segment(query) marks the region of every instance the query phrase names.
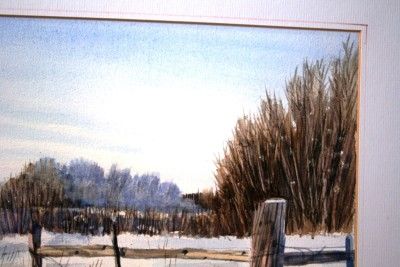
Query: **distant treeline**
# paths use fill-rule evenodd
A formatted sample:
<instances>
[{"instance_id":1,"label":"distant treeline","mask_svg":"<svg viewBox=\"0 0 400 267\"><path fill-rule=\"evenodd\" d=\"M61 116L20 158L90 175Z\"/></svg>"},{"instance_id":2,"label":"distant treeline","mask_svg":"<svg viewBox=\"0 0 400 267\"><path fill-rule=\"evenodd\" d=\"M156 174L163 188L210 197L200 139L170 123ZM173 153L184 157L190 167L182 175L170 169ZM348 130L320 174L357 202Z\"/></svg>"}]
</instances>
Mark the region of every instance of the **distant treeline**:
<instances>
[{"instance_id":1,"label":"distant treeline","mask_svg":"<svg viewBox=\"0 0 400 267\"><path fill-rule=\"evenodd\" d=\"M31 222L34 221L48 231L63 233L79 233L85 235L99 235L110 234L112 230L113 219L117 222L119 232L127 232L137 234L156 235L173 233L181 235L192 236L202 236L207 237L223 235L227 234L220 225L215 214L211 212L190 212L183 210L177 210L166 212L162 212L150 209L143 211L128 209L121 211L115 211L114 209L100 208L54 208L50 207L44 208L34 208L17 208L14 210L4 209L0 209L0 236L13 233L22 234L29 233Z\"/></svg>"},{"instance_id":2,"label":"distant treeline","mask_svg":"<svg viewBox=\"0 0 400 267\"><path fill-rule=\"evenodd\" d=\"M191 201L183 200L178 186L171 182L160 182L159 176L155 174L132 175L129 169L118 169L116 165L112 165L106 176L103 168L94 162L82 159L73 160L68 164L61 164L50 158L42 158L36 162L27 164L19 175L10 178L0 189L0 208L13 210L26 207L86 207L90 206L115 208L120 209L125 208L143 210L150 208L159 210L190 209L194 207Z\"/></svg>"},{"instance_id":3,"label":"distant treeline","mask_svg":"<svg viewBox=\"0 0 400 267\"><path fill-rule=\"evenodd\" d=\"M288 200L286 227L286 233L352 232L355 209L357 112L358 50L348 40L343 46L343 53L328 61L304 62L300 71L296 71L286 84L286 102L267 93L260 105L258 113L239 119L233 132L233 137L228 141L223 154L217 161L215 175L217 188L215 193L210 191L182 196L177 184L161 181L156 174L132 175L129 169L119 169L113 164L106 176L103 169L96 163L80 159L71 161L68 165L56 163L53 159L42 159L33 164L28 164L18 176L12 178L0 188L0 208L18 215L19 209L25 207L104 207L122 210L151 208L171 213L178 209L195 209L193 202L208 211L197 216L190 216L183 225L196 229L185 232L206 235L227 234L241 236L250 235L254 212L260 203L269 198L280 197Z\"/></svg>"},{"instance_id":4,"label":"distant treeline","mask_svg":"<svg viewBox=\"0 0 400 267\"><path fill-rule=\"evenodd\" d=\"M205 211L215 211L215 209L218 205L219 200L216 196L212 189L207 189L200 192L183 194L182 197L191 201L199 208Z\"/></svg>"}]
</instances>

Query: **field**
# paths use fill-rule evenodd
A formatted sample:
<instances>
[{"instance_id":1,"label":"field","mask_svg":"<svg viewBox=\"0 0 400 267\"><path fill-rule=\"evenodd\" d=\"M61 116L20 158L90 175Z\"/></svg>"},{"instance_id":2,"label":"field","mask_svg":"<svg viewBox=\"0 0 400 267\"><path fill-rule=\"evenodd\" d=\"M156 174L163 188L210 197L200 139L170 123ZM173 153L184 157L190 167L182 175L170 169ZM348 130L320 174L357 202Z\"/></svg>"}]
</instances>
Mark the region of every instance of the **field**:
<instances>
[{"instance_id":1,"label":"field","mask_svg":"<svg viewBox=\"0 0 400 267\"><path fill-rule=\"evenodd\" d=\"M18 102L24 104L0 118L6 121L4 164L11 166L0 176L0 266L189 266L230 266L275 267L346 261L347 266L354 266L353 232L356 209L358 69L358 34L349 32L329 32L208 25L133 22L119 23L88 21L18 19L2 18L0 24L11 34L0 37L6 44L21 44L20 52L16 53L14 45L6 46L4 73L8 80L11 76L10 90L3 93L7 110ZM30 54L41 55L43 47L50 56L27 59ZM34 109L23 109L33 98L35 103ZM32 26L39 30L23 32ZM36 66L43 66L40 76ZM31 79L25 79L19 74L27 74ZM43 44L35 50L32 44Z\"/></svg>"},{"instance_id":2,"label":"field","mask_svg":"<svg viewBox=\"0 0 400 267\"><path fill-rule=\"evenodd\" d=\"M251 238L244 238L240 239L232 236L228 236L216 238L199 238L174 235L153 236L130 234L132 233L120 233L119 238L121 248L144 249L183 249L187 248L198 249L206 249L216 251L233 251L250 253ZM317 236L313 238L310 236L287 236L285 252L290 252L314 250L315 251L344 250L345 236L338 234L333 235ZM1 266L29 266L31 259L28 250L28 235L6 235L0 242ZM52 233L54 232L43 231L42 236L42 246L46 247L51 246L68 246L72 247L101 245L112 246L111 236L107 235L101 236L87 236L79 234ZM241 262L203 259L201 260L194 260L170 258L152 259L133 259L121 257L122 266L162 266L185 266L190 265L198 267L203 266L249 266L248 262ZM114 265L114 257L84 257L75 256L71 257L48 257L44 259L43 266L110 266ZM323 266L346 266L344 261L330 265ZM320 266L318 265L305 265L308 266Z\"/></svg>"}]
</instances>

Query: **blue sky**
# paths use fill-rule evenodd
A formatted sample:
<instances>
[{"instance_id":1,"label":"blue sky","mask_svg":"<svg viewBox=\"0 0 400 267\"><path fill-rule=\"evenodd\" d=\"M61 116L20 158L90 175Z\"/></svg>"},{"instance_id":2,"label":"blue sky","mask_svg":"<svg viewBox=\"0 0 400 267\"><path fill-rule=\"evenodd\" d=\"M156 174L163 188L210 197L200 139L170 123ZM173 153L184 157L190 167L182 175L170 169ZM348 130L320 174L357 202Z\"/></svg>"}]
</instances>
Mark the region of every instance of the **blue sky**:
<instances>
[{"instance_id":1,"label":"blue sky","mask_svg":"<svg viewBox=\"0 0 400 267\"><path fill-rule=\"evenodd\" d=\"M19 172L25 162L47 156L54 157L61 162L68 162L74 158L81 157L96 161L106 169L114 162L137 173L158 172L163 180L175 181L185 193L214 186L213 176L215 159L222 153L225 142L230 138L237 119L244 114L255 113L266 89L282 97L285 82L305 60L328 59L341 53L342 42L349 36L348 32L316 31L189 24L171 24L115 21L18 18L0 17L0 177L4 178ZM353 33L349 35L356 42L357 35Z\"/></svg>"}]
</instances>

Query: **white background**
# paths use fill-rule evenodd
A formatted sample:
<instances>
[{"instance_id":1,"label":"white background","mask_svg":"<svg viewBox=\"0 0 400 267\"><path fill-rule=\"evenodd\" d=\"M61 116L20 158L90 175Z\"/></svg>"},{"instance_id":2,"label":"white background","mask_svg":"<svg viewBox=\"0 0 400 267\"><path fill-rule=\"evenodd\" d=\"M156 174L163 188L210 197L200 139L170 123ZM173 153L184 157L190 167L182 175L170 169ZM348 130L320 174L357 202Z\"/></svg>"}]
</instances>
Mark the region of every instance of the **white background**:
<instances>
[{"instance_id":1,"label":"white background","mask_svg":"<svg viewBox=\"0 0 400 267\"><path fill-rule=\"evenodd\" d=\"M240 0L231 1L223 0L142 0L116 0L112 1L100 0L49 0L45 1L31 0L1 0L0 5L0 14L39 15L92 17L118 17L142 19L162 19L194 21L237 21L252 23L265 23L273 25L302 26L365 29L363 25L367 25L363 41L367 43L363 48L363 88L361 88L360 125L360 149L358 225L358 266L398 266L400 262L400 143L399 139L400 127L400 48L400 2L396 0L367 1L345 0L336 0L332 1L320 0L293 1L287 0L256 1Z\"/></svg>"}]
</instances>

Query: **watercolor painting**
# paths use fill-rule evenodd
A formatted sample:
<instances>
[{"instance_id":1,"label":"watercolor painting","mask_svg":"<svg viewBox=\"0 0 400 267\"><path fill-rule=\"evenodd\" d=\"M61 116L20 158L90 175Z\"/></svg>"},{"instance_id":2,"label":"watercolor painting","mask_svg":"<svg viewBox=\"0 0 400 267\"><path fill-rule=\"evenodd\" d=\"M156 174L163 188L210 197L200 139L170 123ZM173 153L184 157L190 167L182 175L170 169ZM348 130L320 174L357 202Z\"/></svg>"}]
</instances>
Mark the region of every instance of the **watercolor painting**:
<instances>
[{"instance_id":1,"label":"watercolor painting","mask_svg":"<svg viewBox=\"0 0 400 267\"><path fill-rule=\"evenodd\" d=\"M0 20L0 212L0 266L330 266L354 266L356 222L357 114L359 65L357 32L209 24L18 17L2 16Z\"/></svg>"}]
</instances>

